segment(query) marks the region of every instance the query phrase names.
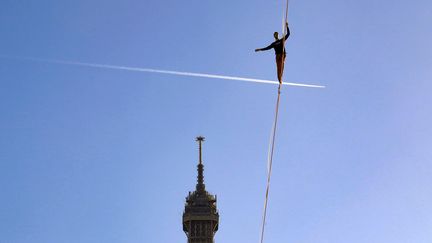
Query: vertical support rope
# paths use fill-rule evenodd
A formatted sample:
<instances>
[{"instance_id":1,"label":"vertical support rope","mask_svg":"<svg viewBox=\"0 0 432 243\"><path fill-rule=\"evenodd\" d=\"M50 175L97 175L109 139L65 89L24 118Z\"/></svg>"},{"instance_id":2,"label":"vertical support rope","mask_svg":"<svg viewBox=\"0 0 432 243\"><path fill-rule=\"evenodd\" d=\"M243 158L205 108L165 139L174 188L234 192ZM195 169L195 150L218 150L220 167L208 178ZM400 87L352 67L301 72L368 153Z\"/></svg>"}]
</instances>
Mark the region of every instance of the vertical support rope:
<instances>
[{"instance_id":1,"label":"vertical support rope","mask_svg":"<svg viewBox=\"0 0 432 243\"><path fill-rule=\"evenodd\" d=\"M272 168L272 163L275 145L275 141L277 128L278 116L280 99L281 89L281 82L278 87L278 92L276 104L274 122L271 134L270 141L271 146L269 147L268 156L268 167L267 182L265 198L262 223L261 232L260 242L263 243L264 239L264 237L266 218L267 209L269 194L271 176ZM284 25L287 23L288 10L288 6L289 0L287 0L286 3L285 18ZM287 34L286 30L286 26L284 26L284 28L283 34L282 38L285 38L286 33ZM284 66L285 56L283 58L283 62L282 69L283 70ZM285 41L284 39L283 42L283 51L284 51ZM282 78L283 76L283 71L282 72ZM283 54L284 56L285 52Z\"/></svg>"}]
</instances>

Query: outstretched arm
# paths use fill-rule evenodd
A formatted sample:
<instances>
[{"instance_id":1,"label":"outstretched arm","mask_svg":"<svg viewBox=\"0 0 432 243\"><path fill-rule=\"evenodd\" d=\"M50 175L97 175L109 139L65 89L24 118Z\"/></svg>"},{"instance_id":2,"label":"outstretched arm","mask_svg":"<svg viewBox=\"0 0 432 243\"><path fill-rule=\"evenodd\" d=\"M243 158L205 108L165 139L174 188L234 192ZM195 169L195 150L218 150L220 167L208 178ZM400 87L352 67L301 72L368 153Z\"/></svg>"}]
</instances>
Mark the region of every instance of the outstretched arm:
<instances>
[{"instance_id":1,"label":"outstretched arm","mask_svg":"<svg viewBox=\"0 0 432 243\"><path fill-rule=\"evenodd\" d=\"M269 50L273 48L273 43L268 46L263 48L261 48L255 49L255 52L262 51L264 51Z\"/></svg>"}]
</instances>

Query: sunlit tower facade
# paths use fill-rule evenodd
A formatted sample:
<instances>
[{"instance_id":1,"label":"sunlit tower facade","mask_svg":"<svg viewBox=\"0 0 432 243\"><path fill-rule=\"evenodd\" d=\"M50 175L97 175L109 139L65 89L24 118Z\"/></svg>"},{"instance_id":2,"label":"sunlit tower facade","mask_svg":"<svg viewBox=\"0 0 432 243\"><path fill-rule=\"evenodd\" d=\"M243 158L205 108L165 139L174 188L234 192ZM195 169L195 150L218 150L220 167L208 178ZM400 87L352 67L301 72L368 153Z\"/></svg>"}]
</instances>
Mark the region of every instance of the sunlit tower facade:
<instances>
[{"instance_id":1,"label":"sunlit tower facade","mask_svg":"<svg viewBox=\"0 0 432 243\"><path fill-rule=\"evenodd\" d=\"M218 229L219 221L219 216L216 203L217 197L212 195L205 190L204 177L203 173L204 171L204 166L202 162L202 144L205 138L200 136L196 138L199 146L199 162L197 168L198 173L196 190L192 192L186 197L185 209L183 215L183 229L186 234L188 243L214 243L214 236Z\"/></svg>"}]
</instances>

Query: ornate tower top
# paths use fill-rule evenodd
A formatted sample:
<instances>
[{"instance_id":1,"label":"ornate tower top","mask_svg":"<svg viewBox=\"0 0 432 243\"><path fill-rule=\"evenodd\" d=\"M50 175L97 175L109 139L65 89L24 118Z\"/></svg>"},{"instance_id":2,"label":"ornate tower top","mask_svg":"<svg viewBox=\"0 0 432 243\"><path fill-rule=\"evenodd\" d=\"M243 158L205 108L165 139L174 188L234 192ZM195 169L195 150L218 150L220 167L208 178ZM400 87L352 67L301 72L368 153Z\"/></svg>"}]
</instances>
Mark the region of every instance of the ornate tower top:
<instances>
[{"instance_id":1,"label":"ornate tower top","mask_svg":"<svg viewBox=\"0 0 432 243\"><path fill-rule=\"evenodd\" d=\"M218 229L219 214L218 213L216 204L217 198L209 193L205 190L204 177L203 173L204 171L204 166L202 162L202 142L204 142L205 138L201 136L195 138L199 145L199 161L197 167L198 172L196 190L193 192L189 192L189 194L186 198L185 209L183 215L183 229L188 238L188 243L213 243L215 234Z\"/></svg>"},{"instance_id":2,"label":"ornate tower top","mask_svg":"<svg viewBox=\"0 0 432 243\"><path fill-rule=\"evenodd\" d=\"M199 193L204 193L205 191L204 176L203 174L204 170L204 166L202 163L202 142L206 141L205 140L205 138L201 136L198 136L196 139L199 145L199 163L197 167L198 175L197 180L196 191Z\"/></svg>"}]
</instances>

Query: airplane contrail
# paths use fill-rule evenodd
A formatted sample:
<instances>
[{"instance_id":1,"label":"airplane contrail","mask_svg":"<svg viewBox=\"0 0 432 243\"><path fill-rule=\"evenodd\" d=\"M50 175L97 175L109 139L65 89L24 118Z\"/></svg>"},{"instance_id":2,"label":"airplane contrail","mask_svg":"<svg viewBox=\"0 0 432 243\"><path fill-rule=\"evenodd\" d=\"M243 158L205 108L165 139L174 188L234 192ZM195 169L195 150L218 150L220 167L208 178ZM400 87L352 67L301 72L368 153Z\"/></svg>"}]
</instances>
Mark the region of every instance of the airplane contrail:
<instances>
[{"instance_id":1,"label":"airplane contrail","mask_svg":"<svg viewBox=\"0 0 432 243\"><path fill-rule=\"evenodd\" d=\"M28 57L13 57L0 55L0 57L7 58L33 61L60 64L80 66L87 67L108 69L121 70L140 72L155 73L168 74L173 75L184 76L199 77L215 79L234 80L239 81L260 83L271 84L278 84L279 82L271 80L259 79L242 77L221 75L190 72L175 71L155 69L134 67L121 66L104 64L99 64L91 63L60 60L47 59ZM296 86L312 88L325 88L325 86L320 85L297 83L287 82L283 82L283 85Z\"/></svg>"}]
</instances>

